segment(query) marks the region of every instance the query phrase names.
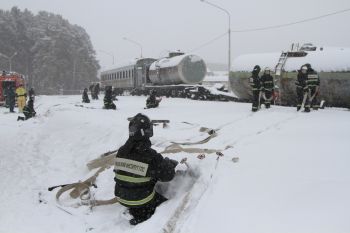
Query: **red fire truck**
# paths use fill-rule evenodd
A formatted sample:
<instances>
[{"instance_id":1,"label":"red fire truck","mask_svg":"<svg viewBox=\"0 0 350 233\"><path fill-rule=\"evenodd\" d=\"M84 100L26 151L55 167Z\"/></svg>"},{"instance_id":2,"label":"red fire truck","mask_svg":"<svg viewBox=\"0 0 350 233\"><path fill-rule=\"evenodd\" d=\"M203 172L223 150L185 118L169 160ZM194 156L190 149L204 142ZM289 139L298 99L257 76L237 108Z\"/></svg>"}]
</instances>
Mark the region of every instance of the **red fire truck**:
<instances>
[{"instance_id":1,"label":"red fire truck","mask_svg":"<svg viewBox=\"0 0 350 233\"><path fill-rule=\"evenodd\" d=\"M8 86L12 86L15 89L21 85L25 86L25 80L24 76L15 72L8 72L10 73L4 72L0 72L0 105L4 105L5 104L5 100L6 90Z\"/></svg>"}]
</instances>

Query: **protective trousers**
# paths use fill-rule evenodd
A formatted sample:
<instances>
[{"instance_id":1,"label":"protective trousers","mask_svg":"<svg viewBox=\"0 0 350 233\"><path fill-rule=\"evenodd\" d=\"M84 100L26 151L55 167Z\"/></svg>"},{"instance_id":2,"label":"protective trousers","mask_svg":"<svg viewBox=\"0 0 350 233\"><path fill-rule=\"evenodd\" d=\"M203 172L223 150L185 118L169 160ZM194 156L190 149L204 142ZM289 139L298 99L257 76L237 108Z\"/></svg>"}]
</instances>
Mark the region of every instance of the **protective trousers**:
<instances>
[{"instance_id":1,"label":"protective trousers","mask_svg":"<svg viewBox=\"0 0 350 233\"><path fill-rule=\"evenodd\" d=\"M17 101L19 112L23 112L23 109L26 103L26 97L24 96L19 96L17 100Z\"/></svg>"},{"instance_id":2,"label":"protective trousers","mask_svg":"<svg viewBox=\"0 0 350 233\"><path fill-rule=\"evenodd\" d=\"M259 97L260 91L258 90L254 90L252 91L253 93L252 107L252 111L255 112L258 110L259 106Z\"/></svg>"}]
</instances>

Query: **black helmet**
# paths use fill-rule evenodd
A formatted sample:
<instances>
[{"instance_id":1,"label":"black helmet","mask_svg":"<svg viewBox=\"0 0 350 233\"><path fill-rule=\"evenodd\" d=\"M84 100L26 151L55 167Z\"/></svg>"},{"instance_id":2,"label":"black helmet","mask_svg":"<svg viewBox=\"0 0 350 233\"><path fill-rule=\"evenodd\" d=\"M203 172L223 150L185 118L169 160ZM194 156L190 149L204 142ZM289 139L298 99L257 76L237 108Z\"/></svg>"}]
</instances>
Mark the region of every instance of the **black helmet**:
<instances>
[{"instance_id":1,"label":"black helmet","mask_svg":"<svg viewBox=\"0 0 350 233\"><path fill-rule=\"evenodd\" d=\"M255 65L253 69L252 73L259 73L261 69L259 65Z\"/></svg>"},{"instance_id":2,"label":"black helmet","mask_svg":"<svg viewBox=\"0 0 350 233\"><path fill-rule=\"evenodd\" d=\"M306 66L309 70L311 67L312 66L308 63L307 63L303 66Z\"/></svg>"},{"instance_id":3,"label":"black helmet","mask_svg":"<svg viewBox=\"0 0 350 233\"><path fill-rule=\"evenodd\" d=\"M153 126L150 119L147 116L140 113L139 113L131 119L129 125L129 137L132 137L138 140L152 137L153 135Z\"/></svg>"}]
</instances>

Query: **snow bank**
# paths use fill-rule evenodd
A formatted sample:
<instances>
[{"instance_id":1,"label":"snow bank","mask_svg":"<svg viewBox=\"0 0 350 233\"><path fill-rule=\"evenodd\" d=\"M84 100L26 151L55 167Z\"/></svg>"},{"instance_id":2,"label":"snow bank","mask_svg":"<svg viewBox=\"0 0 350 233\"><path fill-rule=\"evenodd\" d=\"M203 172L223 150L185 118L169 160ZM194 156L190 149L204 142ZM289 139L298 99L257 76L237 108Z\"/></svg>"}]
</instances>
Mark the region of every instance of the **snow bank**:
<instances>
[{"instance_id":1,"label":"snow bank","mask_svg":"<svg viewBox=\"0 0 350 233\"><path fill-rule=\"evenodd\" d=\"M287 71L295 71L299 69L303 64L310 63L314 69L320 72L350 72L350 48L340 48L326 47L321 50L319 48L315 51L306 51L308 54L304 57L289 57L286 62L284 69ZM274 69L278 62L281 53L274 53L250 54L240 56L233 61L233 71L251 71L255 65L259 65L263 70L266 66Z\"/></svg>"},{"instance_id":2,"label":"snow bank","mask_svg":"<svg viewBox=\"0 0 350 233\"><path fill-rule=\"evenodd\" d=\"M81 106L81 96L41 96L36 99L38 117L24 122L16 122L17 114L7 114L8 109L0 108L0 135L2 142L0 153L0 179L2 190L0 194L0 232L23 233L101 232L105 233L120 232L164 232L164 228L185 197L189 199L179 217L170 228L175 232L191 233L233 232L266 233L295 232L301 233L350 232L350 198L350 171L348 167L350 161L348 144L350 133L349 111L344 109L328 109L308 114L296 112L294 108L275 107L252 114L250 104L227 102L210 102L181 99L163 99L159 108L144 110L145 97L120 97L116 103L118 111L101 110L102 100ZM207 154L203 161L196 158L197 154L178 153L165 155L175 159L188 158L188 163L201 174L194 184L190 178L178 178L172 182L166 194L171 199L160 206L150 220L135 227L130 226L123 216L125 208L119 205L97 207L92 210L86 207L75 208L69 207L70 202L66 199L61 200L64 206L59 206L55 199L55 192L48 192L46 187L81 180L93 175L94 171L88 171L86 163L103 153L117 148L124 143L128 135L127 118L141 111L153 119L170 119L169 128L155 127L152 142L155 150L162 151L173 142L194 142L206 138L208 134L198 130L203 126L216 129L218 136L206 143L195 147L222 150L225 155L218 160L216 154ZM97 178L97 189L92 189L97 199L108 199L113 197L114 175L111 167ZM235 156L241 158L237 164L232 161ZM186 170L185 165L179 165L177 169Z\"/></svg>"}]
</instances>

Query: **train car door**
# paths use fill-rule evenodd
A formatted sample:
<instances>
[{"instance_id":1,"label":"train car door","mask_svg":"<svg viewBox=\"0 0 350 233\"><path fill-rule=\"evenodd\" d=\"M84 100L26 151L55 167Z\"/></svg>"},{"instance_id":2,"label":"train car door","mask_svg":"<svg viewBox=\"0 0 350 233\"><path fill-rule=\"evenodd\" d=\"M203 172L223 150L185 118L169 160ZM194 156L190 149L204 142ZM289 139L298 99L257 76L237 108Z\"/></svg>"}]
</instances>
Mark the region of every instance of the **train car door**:
<instances>
[{"instance_id":1,"label":"train car door","mask_svg":"<svg viewBox=\"0 0 350 233\"><path fill-rule=\"evenodd\" d=\"M137 76L136 81L137 79L137 83L136 87L138 87L142 86L142 81L143 71L142 73L143 69L142 66L137 66Z\"/></svg>"}]
</instances>

